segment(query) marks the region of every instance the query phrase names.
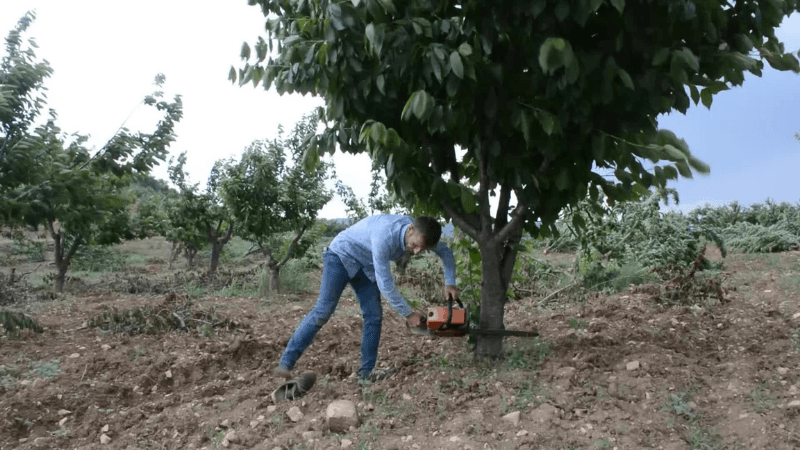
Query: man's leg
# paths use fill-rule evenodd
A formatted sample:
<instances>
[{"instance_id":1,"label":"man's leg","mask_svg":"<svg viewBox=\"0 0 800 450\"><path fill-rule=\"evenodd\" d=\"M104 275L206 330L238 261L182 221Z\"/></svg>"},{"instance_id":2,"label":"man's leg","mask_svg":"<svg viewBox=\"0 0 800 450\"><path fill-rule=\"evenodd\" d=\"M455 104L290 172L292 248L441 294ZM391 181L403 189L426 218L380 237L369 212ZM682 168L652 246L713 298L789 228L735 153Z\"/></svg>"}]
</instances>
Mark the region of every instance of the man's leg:
<instances>
[{"instance_id":1,"label":"man's leg","mask_svg":"<svg viewBox=\"0 0 800 450\"><path fill-rule=\"evenodd\" d=\"M338 303L340 297L349 279L348 273L338 256L332 252L326 251L323 256L324 264L319 296L316 305L304 318L293 334L280 361L279 370L283 369L288 374L307 347L311 344L316 334L332 315Z\"/></svg>"},{"instance_id":2,"label":"man's leg","mask_svg":"<svg viewBox=\"0 0 800 450\"><path fill-rule=\"evenodd\" d=\"M361 347L361 354L362 364L358 375L363 378L369 376L376 364L381 331L382 317L382 308L380 296L380 291L376 283L367 278L363 271L359 271L356 275L350 282L356 294L360 304L364 323L363 327Z\"/></svg>"}]
</instances>

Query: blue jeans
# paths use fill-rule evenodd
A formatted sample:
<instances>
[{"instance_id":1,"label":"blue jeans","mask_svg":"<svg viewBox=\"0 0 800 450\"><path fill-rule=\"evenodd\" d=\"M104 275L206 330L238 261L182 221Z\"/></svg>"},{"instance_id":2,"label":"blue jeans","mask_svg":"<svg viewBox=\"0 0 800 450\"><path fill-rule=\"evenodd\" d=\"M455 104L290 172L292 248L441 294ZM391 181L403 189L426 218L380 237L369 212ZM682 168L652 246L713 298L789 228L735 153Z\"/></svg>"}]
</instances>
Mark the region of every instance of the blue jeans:
<instances>
[{"instance_id":1,"label":"blue jeans","mask_svg":"<svg viewBox=\"0 0 800 450\"><path fill-rule=\"evenodd\" d=\"M371 373L376 364L382 323L382 308L379 289L376 282L369 280L362 269L351 279L338 256L327 249L323 255L324 264L320 292L316 305L304 318L293 334L280 361L280 366L291 370L304 351L312 342L316 334L329 319L335 310L345 286L349 283L355 292L359 301L364 322L361 345L361 367L358 375L365 377Z\"/></svg>"}]
</instances>

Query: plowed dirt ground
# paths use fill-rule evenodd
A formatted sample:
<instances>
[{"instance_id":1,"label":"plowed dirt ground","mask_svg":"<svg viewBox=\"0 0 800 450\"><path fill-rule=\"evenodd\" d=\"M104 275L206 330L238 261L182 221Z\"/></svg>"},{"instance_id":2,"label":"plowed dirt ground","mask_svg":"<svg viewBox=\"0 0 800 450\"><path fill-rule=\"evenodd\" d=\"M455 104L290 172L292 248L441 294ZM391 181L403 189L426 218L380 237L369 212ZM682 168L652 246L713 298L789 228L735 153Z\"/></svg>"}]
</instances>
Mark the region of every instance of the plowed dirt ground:
<instances>
[{"instance_id":1,"label":"plowed dirt ground","mask_svg":"<svg viewBox=\"0 0 800 450\"><path fill-rule=\"evenodd\" d=\"M595 295L579 304L541 305L531 298L507 304L507 328L539 330L540 339L507 338L505 361L474 363L465 338L435 338L412 335L386 306L378 366L399 368L395 377L362 387L352 376L359 362L361 327L360 309L348 291L334 316L299 362L296 372L316 371L317 383L303 399L273 404L269 395L281 382L270 374L296 325L317 300L313 284L304 295L282 295L267 301L249 297L207 297L194 300L198 307L216 306L218 314L241 324L239 330L141 335L105 333L84 324L109 305L119 309L164 304L166 296L129 296L96 291L21 306L46 328L44 334L0 335L0 449L181 449L250 448L263 449L646 449L798 449L800 440L800 252L771 255L730 255L725 261L727 302L712 301L702 306L661 306L645 292ZM345 434L330 433L325 426L326 405L341 398L356 402L362 423ZM295 405L303 415L294 422L286 413Z\"/></svg>"}]
</instances>

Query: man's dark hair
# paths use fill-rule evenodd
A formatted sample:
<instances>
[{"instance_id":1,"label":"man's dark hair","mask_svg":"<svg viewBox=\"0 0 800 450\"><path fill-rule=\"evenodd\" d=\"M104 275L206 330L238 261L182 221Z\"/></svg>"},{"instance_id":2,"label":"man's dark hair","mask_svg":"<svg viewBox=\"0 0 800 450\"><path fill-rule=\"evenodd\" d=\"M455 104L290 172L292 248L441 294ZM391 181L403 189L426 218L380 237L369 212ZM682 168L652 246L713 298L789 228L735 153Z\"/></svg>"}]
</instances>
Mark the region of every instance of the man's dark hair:
<instances>
[{"instance_id":1,"label":"man's dark hair","mask_svg":"<svg viewBox=\"0 0 800 450\"><path fill-rule=\"evenodd\" d=\"M414 219L413 224L412 224L415 230L425 236L426 242L426 246L430 248L438 244L441 236L441 226L435 218L427 216L421 216Z\"/></svg>"}]
</instances>

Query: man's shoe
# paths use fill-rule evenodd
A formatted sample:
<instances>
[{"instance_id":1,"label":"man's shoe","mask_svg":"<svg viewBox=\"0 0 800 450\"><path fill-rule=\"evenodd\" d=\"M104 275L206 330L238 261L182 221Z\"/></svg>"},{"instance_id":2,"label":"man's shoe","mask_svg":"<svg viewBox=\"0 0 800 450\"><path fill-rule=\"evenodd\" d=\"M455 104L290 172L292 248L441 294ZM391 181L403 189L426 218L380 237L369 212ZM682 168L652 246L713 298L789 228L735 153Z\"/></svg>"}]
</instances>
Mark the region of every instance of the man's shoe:
<instances>
[{"instance_id":1,"label":"man's shoe","mask_svg":"<svg viewBox=\"0 0 800 450\"><path fill-rule=\"evenodd\" d=\"M397 373L397 368L393 367L381 369L373 369L371 373L367 376L363 376L359 375L358 380L359 384L368 384L383 380Z\"/></svg>"},{"instance_id":2,"label":"man's shoe","mask_svg":"<svg viewBox=\"0 0 800 450\"><path fill-rule=\"evenodd\" d=\"M282 366L279 366L274 369L273 374L278 377L283 378L287 380L291 379L291 370L287 369Z\"/></svg>"},{"instance_id":3,"label":"man's shoe","mask_svg":"<svg viewBox=\"0 0 800 450\"><path fill-rule=\"evenodd\" d=\"M284 400L293 401L303 396L306 392L312 388L316 380L316 374L313 372L308 372L302 374L296 378L285 383L271 393L271 397L274 403L277 403Z\"/></svg>"}]
</instances>

